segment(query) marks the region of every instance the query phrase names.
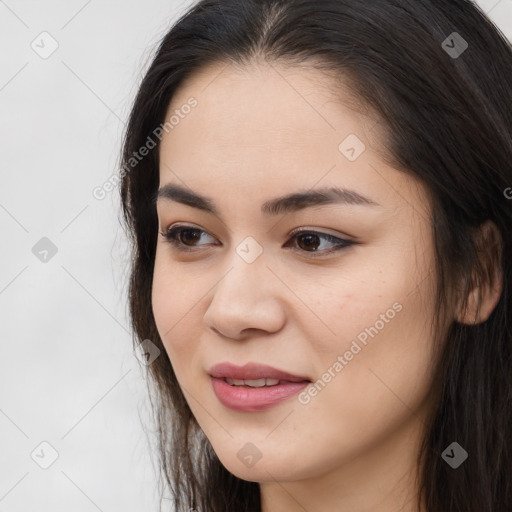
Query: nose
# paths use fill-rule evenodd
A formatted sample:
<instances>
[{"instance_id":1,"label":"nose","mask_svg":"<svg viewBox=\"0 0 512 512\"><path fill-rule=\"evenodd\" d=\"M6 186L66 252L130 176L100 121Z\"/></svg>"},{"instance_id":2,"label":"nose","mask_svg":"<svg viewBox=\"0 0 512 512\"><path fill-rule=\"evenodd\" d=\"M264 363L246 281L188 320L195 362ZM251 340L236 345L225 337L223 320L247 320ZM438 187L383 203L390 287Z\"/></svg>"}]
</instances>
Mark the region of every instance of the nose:
<instances>
[{"instance_id":1,"label":"nose","mask_svg":"<svg viewBox=\"0 0 512 512\"><path fill-rule=\"evenodd\" d=\"M264 259L260 258L254 262L248 264L236 255L231 266L214 288L212 299L203 317L206 327L225 337L237 340L245 339L255 330L265 334L278 332L284 326L286 319L285 310L286 288L266 265Z\"/></svg>"}]
</instances>

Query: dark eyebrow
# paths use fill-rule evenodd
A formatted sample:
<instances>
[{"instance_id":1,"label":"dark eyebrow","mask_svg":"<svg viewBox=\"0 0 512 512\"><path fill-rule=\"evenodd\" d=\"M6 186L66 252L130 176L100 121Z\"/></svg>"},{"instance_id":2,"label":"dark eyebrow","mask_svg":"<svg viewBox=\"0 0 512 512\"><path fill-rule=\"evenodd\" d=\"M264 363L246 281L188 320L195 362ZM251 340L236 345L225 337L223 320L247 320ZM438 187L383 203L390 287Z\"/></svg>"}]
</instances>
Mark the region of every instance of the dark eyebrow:
<instances>
[{"instance_id":1,"label":"dark eyebrow","mask_svg":"<svg viewBox=\"0 0 512 512\"><path fill-rule=\"evenodd\" d=\"M354 191L343 188L333 187L328 188L299 191L267 201L262 205L261 210L263 214L272 216L278 214L295 212L310 207L329 204L344 204L374 206L380 206L378 203ZM175 201L196 208L220 217L220 213L212 199L202 196L176 184L166 184L157 191L154 197L154 204L160 199Z\"/></svg>"}]
</instances>

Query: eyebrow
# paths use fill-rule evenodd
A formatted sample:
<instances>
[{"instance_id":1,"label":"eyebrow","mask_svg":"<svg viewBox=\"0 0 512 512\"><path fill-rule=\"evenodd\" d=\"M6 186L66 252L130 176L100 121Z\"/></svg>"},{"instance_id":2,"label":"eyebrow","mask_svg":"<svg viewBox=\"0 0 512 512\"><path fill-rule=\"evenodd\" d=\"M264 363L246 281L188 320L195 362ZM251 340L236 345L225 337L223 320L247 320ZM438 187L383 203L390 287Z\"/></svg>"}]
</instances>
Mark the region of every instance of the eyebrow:
<instances>
[{"instance_id":1,"label":"eyebrow","mask_svg":"<svg viewBox=\"0 0 512 512\"><path fill-rule=\"evenodd\" d=\"M267 201L261 205L261 212L265 215L272 216L286 213L290 213L316 206L331 204L340 204L374 206L380 206L379 204L367 197L355 191L344 188L330 187L331 188L313 189L299 191ZM220 212L212 199L193 192L179 185L173 184L166 184L156 191L153 201L154 205L159 200L175 201L198 209L220 217Z\"/></svg>"}]
</instances>

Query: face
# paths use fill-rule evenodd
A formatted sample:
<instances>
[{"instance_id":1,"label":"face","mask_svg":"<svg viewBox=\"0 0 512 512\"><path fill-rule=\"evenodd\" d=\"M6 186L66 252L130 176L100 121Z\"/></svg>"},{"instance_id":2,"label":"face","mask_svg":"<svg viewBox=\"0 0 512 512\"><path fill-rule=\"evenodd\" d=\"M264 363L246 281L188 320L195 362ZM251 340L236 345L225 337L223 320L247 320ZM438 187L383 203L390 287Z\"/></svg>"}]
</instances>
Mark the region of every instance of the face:
<instances>
[{"instance_id":1,"label":"face","mask_svg":"<svg viewBox=\"0 0 512 512\"><path fill-rule=\"evenodd\" d=\"M159 232L173 234L176 245L159 233L155 262L152 304L157 327L188 405L224 466L239 478L262 482L312 479L350 466L354 460L371 460L379 450L411 447L423 423L431 382L433 336L430 329L434 308L434 255L427 193L416 179L387 165L379 153L376 120L350 107L348 94L318 70L256 65L242 70L216 63L185 81L173 98L165 119L175 114L180 118L163 137L160 149L160 189L169 184L208 199L211 212L182 195L162 194L157 203ZM262 406L253 390L238 389L239 408L227 407L214 390L209 369L224 361L239 366L252 362L270 366L310 381L300 386L284 383L279 386L291 393L286 399ZM275 198L337 187L346 193L323 195L323 202L302 198L268 207Z\"/></svg>"}]
</instances>

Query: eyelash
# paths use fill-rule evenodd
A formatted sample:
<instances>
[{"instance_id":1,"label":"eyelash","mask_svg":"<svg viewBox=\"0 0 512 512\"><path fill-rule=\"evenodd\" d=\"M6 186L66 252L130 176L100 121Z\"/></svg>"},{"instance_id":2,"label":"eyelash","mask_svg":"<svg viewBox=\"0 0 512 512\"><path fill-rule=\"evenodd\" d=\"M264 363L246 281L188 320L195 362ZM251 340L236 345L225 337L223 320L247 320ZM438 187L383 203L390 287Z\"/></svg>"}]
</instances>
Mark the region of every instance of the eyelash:
<instances>
[{"instance_id":1,"label":"eyelash","mask_svg":"<svg viewBox=\"0 0 512 512\"><path fill-rule=\"evenodd\" d=\"M337 248L327 250L315 251L308 251L298 248L293 248L312 256L312 257L317 258L337 252L357 243L350 240L340 238L329 234L310 230L301 229L293 231L290 235L290 240L302 235L314 235L327 240L332 243L337 242ZM177 226L170 229L165 233L160 232L166 242L171 244L177 251L188 253L197 251L197 247L189 247L178 240L178 235L184 231L193 231L203 233L207 233L201 229L185 226Z\"/></svg>"}]
</instances>

